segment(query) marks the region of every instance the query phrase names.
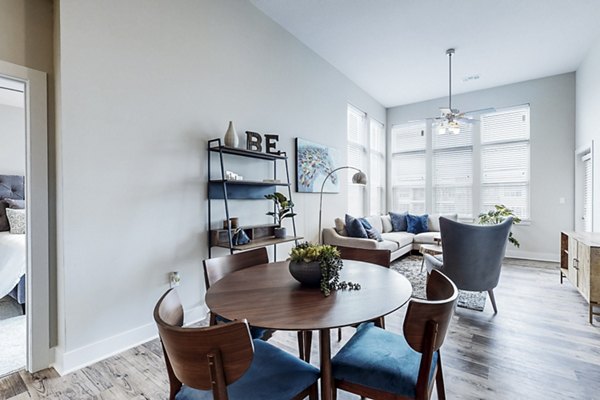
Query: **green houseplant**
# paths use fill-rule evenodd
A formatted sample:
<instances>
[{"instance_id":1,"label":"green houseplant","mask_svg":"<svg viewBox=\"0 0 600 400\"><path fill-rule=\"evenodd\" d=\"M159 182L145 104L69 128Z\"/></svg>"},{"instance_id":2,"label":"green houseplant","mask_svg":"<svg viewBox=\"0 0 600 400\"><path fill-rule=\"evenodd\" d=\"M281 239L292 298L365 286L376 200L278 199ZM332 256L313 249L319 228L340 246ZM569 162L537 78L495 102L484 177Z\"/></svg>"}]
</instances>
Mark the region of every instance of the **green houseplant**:
<instances>
[{"instance_id":1,"label":"green houseplant","mask_svg":"<svg viewBox=\"0 0 600 400\"><path fill-rule=\"evenodd\" d=\"M336 247L328 245L313 244L305 242L292 249L290 255L290 263L289 267L291 275L301 283L307 286L319 286L325 296L329 296L332 290L345 289L356 290L360 290L360 285L356 283L339 281L339 273L343 265L339 251Z\"/></svg>"},{"instance_id":2,"label":"green houseplant","mask_svg":"<svg viewBox=\"0 0 600 400\"><path fill-rule=\"evenodd\" d=\"M502 222L509 217L513 217L512 224L517 224L521 222L520 218L514 214L513 210L509 209L503 205L495 205L493 210L491 210L486 213L481 213L478 217L478 223L484 225L488 225L497 224ZM520 247L519 241L514 237L512 232L510 231L508 239L511 244L518 248Z\"/></svg>"},{"instance_id":3,"label":"green houseplant","mask_svg":"<svg viewBox=\"0 0 600 400\"><path fill-rule=\"evenodd\" d=\"M286 235L286 228L282 227L282 223L283 219L293 217L297 214L293 213L294 205L292 201L287 199L287 198L283 193L276 192L272 194L265 195L265 198L273 201L275 206L275 211L270 211L265 214L274 217L277 226L274 230L274 234L276 238L284 238Z\"/></svg>"}]
</instances>

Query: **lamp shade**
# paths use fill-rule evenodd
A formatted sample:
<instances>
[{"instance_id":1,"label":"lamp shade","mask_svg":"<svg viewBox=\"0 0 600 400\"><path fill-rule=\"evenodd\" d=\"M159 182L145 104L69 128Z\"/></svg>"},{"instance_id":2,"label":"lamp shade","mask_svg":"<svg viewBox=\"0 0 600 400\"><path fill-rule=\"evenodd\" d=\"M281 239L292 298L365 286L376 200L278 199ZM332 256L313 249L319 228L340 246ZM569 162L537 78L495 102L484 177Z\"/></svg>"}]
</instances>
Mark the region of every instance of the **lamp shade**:
<instances>
[{"instance_id":1,"label":"lamp shade","mask_svg":"<svg viewBox=\"0 0 600 400\"><path fill-rule=\"evenodd\" d=\"M367 183L367 177L365 173L361 171L359 171L353 175L352 180L353 183L356 184L366 185Z\"/></svg>"}]
</instances>

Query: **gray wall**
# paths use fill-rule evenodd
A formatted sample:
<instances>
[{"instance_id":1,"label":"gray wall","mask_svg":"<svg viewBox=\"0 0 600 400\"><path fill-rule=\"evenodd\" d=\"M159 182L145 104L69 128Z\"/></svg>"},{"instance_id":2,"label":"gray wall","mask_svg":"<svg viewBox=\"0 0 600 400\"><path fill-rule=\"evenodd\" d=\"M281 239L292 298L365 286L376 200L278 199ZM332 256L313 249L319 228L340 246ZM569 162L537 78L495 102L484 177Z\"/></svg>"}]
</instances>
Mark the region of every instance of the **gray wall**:
<instances>
[{"instance_id":1,"label":"gray wall","mask_svg":"<svg viewBox=\"0 0 600 400\"><path fill-rule=\"evenodd\" d=\"M600 68L600 38L588 52L584 60L581 64L576 73L576 91L577 95L576 100L576 148L587 147L594 141L593 184L594 215L593 216L593 231L597 232L600 231L600 157L598 154L600 143L600 78L599 74Z\"/></svg>"},{"instance_id":2,"label":"gray wall","mask_svg":"<svg viewBox=\"0 0 600 400\"><path fill-rule=\"evenodd\" d=\"M346 107L349 102L384 122L386 110L347 78L247 2L235 1L153 1L151 7L143 0L101 2L61 0L58 72L60 76L58 114L61 126L57 149L62 179L58 184L59 216L59 279L61 311L57 367L65 371L146 339L155 334L151 308L166 289L168 271L179 270L183 279L179 294L192 317L203 317L204 290L201 262L207 255L206 140L223 136L229 120L233 120L240 134L247 130L280 134L280 149L293 156L293 139L298 136L338 148L345 160L346 128ZM317 240L318 194L294 194L299 232L308 239ZM346 204L346 193L328 195L324 221L331 221L340 211L336 204ZM237 214L245 224L259 218L265 223L264 207L257 212L238 208ZM237 164L237 172L250 178L254 166ZM285 256L285 248L281 248L280 258Z\"/></svg>"},{"instance_id":3,"label":"gray wall","mask_svg":"<svg viewBox=\"0 0 600 400\"><path fill-rule=\"evenodd\" d=\"M0 104L0 174L11 175L25 175L25 162L26 158L25 139L25 114L23 108Z\"/></svg>"},{"instance_id":4,"label":"gray wall","mask_svg":"<svg viewBox=\"0 0 600 400\"><path fill-rule=\"evenodd\" d=\"M453 96L453 105L464 111L482 109L490 107L505 107L529 103L531 115L531 158L530 193L531 221L529 225L515 227L513 231L521 243L520 249L508 248L507 254L525 258L559 260L559 231L573 229L574 199L573 191L574 183L575 109L575 73L569 73L556 76ZM387 124L389 134L392 125L439 115L439 107L446 107L447 98L442 98L388 109ZM558 203L560 198L565 198L565 204Z\"/></svg>"}]
</instances>

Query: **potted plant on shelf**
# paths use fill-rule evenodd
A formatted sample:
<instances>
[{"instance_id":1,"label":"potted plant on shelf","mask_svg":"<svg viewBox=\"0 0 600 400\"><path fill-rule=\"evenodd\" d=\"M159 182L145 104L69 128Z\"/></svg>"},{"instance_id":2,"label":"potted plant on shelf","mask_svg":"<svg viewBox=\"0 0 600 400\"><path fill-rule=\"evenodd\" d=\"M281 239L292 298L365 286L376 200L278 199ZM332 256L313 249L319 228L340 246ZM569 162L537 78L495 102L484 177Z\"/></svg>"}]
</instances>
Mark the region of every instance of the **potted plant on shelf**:
<instances>
[{"instance_id":1,"label":"potted plant on shelf","mask_svg":"<svg viewBox=\"0 0 600 400\"><path fill-rule=\"evenodd\" d=\"M266 213L266 215L273 216L277 225L274 229L274 236L277 238L285 238L286 234L286 228L282 226L283 219L293 217L297 214L293 213L294 205L292 201L287 199L286 196L278 192L271 194L265 195L265 198L273 200L275 207L275 211L271 211Z\"/></svg>"},{"instance_id":2,"label":"potted plant on shelf","mask_svg":"<svg viewBox=\"0 0 600 400\"><path fill-rule=\"evenodd\" d=\"M343 266L339 251L335 246L314 244L306 242L297 246L291 250L290 257L289 269L292 276L303 285L314 287L319 287L325 296L329 296L333 290L343 289L356 290L360 290L360 285L357 283L339 281L339 273Z\"/></svg>"},{"instance_id":3,"label":"potted plant on shelf","mask_svg":"<svg viewBox=\"0 0 600 400\"><path fill-rule=\"evenodd\" d=\"M521 222L520 218L514 214L513 210L509 209L503 205L495 205L493 210L491 210L486 213L481 213L478 217L478 223L484 225L489 225L498 224L502 222L509 217L513 217L512 224L517 224ZM520 247L519 241L514 237L512 232L510 231L508 239L511 244L518 248Z\"/></svg>"}]
</instances>

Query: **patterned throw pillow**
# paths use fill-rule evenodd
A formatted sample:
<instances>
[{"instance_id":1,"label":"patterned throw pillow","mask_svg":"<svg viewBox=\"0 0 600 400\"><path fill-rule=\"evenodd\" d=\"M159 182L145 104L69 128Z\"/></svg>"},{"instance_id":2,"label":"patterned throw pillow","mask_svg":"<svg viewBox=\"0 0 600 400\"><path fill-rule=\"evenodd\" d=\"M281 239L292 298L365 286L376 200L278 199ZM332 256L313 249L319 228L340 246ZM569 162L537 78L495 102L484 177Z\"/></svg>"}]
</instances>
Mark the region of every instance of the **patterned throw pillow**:
<instances>
[{"instance_id":1,"label":"patterned throw pillow","mask_svg":"<svg viewBox=\"0 0 600 400\"><path fill-rule=\"evenodd\" d=\"M348 236L352 237L361 238L368 238L367 233L363 225L360 220L351 216L346 213L345 218L346 229Z\"/></svg>"},{"instance_id":2,"label":"patterned throw pillow","mask_svg":"<svg viewBox=\"0 0 600 400\"><path fill-rule=\"evenodd\" d=\"M389 212L390 217L392 225L392 229L394 232L407 231L407 217L408 213L407 212L401 213Z\"/></svg>"},{"instance_id":3,"label":"patterned throw pillow","mask_svg":"<svg viewBox=\"0 0 600 400\"><path fill-rule=\"evenodd\" d=\"M10 234L25 234L26 224L26 214L25 209L15 209L7 208L6 213L8 220L10 228Z\"/></svg>"},{"instance_id":4,"label":"patterned throw pillow","mask_svg":"<svg viewBox=\"0 0 600 400\"><path fill-rule=\"evenodd\" d=\"M407 226L407 232L415 234L426 232L428 231L428 213L420 216L415 215L407 214L406 218Z\"/></svg>"},{"instance_id":5,"label":"patterned throw pillow","mask_svg":"<svg viewBox=\"0 0 600 400\"><path fill-rule=\"evenodd\" d=\"M375 228L364 218L360 218L359 220L362 224L367 234L369 239L373 239L378 241L382 243L383 239L380 232Z\"/></svg>"}]
</instances>

